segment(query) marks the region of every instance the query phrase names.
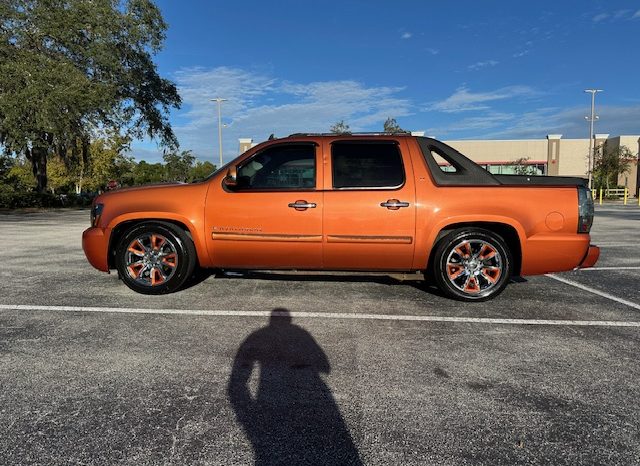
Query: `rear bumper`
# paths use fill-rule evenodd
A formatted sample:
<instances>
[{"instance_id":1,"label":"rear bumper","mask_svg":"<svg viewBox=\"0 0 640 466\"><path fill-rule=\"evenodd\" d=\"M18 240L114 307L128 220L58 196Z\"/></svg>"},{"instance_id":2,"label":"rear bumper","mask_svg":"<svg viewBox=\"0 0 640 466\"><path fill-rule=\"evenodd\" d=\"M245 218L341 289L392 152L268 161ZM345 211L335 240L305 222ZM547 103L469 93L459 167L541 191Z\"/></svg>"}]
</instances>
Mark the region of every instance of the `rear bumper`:
<instances>
[{"instance_id":1,"label":"rear bumper","mask_svg":"<svg viewBox=\"0 0 640 466\"><path fill-rule=\"evenodd\" d=\"M578 268L592 266L598 258L599 248L590 245L590 236L586 234L554 234L539 234L529 238L523 246L521 275L523 276L568 271Z\"/></svg>"},{"instance_id":2,"label":"rear bumper","mask_svg":"<svg viewBox=\"0 0 640 466\"><path fill-rule=\"evenodd\" d=\"M100 271L109 272L108 259L108 249L109 235L102 228L92 227L83 232L82 239L82 245L85 255L92 266Z\"/></svg>"},{"instance_id":3,"label":"rear bumper","mask_svg":"<svg viewBox=\"0 0 640 466\"><path fill-rule=\"evenodd\" d=\"M590 245L584 259L578 267L579 268L586 268L593 267L597 261L599 257L600 253L600 249L598 246Z\"/></svg>"}]
</instances>

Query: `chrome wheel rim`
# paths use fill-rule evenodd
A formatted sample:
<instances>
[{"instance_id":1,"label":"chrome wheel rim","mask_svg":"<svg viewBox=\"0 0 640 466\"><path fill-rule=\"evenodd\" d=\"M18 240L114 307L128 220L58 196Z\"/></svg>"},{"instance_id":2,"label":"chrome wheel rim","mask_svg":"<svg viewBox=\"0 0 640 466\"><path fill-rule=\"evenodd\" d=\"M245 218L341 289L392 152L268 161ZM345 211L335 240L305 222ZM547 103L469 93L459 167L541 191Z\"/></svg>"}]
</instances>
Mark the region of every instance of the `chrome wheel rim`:
<instances>
[{"instance_id":1,"label":"chrome wheel rim","mask_svg":"<svg viewBox=\"0 0 640 466\"><path fill-rule=\"evenodd\" d=\"M467 295L476 296L486 296L495 288L503 273L503 259L496 246L487 241L479 240L463 240L451 249L446 261L446 271L448 280L457 290Z\"/></svg>"},{"instance_id":2,"label":"chrome wheel rim","mask_svg":"<svg viewBox=\"0 0 640 466\"><path fill-rule=\"evenodd\" d=\"M151 287L162 285L172 278L177 268L178 262L177 250L175 244L164 236L159 234L149 233L137 237L128 245L125 255L126 272L132 280L141 285Z\"/></svg>"}]
</instances>

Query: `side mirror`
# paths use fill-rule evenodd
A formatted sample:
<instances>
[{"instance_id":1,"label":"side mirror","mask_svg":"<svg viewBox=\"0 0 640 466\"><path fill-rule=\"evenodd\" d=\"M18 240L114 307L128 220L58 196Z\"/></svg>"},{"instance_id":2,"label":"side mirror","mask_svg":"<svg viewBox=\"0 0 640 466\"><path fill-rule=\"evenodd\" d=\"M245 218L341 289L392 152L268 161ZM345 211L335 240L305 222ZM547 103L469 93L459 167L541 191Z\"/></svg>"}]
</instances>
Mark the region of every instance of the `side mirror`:
<instances>
[{"instance_id":1,"label":"side mirror","mask_svg":"<svg viewBox=\"0 0 640 466\"><path fill-rule=\"evenodd\" d=\"M228 171L223 181L224 186L229 188L233 188L237 186L237 169L235 166L231 166L228 170Z\"/></svg>"}]
</instances>

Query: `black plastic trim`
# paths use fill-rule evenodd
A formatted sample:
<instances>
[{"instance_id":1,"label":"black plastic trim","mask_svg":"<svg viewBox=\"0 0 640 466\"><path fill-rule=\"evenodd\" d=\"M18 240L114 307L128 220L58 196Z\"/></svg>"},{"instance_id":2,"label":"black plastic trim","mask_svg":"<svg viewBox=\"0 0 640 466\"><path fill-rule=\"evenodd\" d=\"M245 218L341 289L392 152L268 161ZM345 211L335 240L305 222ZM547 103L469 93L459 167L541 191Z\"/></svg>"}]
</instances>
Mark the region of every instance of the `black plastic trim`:
<instances>
[{"instance_id":1,"label":"black plastic trim","mask_svg":"<svg viewBox=\"0 0 640 466\"><path fill-rule=\"evenodd\" d=\"M435 184L439 186L468 186L491 185L498 185L502 184L496 178L496 177L475 163L453 148L441 142L431 138L421 137L416 138ZM438 164L432 154L432 150L442 157L456 169L456 172L443 172Z\"/></svg>"}]
</instances>

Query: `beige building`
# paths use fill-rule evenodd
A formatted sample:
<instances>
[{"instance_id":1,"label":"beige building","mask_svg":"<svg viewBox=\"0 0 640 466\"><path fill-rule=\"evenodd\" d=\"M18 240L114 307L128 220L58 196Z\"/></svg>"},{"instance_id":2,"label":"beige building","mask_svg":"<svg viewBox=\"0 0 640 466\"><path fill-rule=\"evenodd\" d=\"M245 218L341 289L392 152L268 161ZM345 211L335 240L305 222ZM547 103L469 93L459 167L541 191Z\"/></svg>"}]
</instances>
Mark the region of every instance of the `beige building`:
<instances>
[{"instance_id":1,"label":"beige building","mask_svg":"<svg viewBox=\"0 0 640 466\"><path fill-rule=\"evenodd\" d=\"M445 142L493 173L503 174L514 173L516 166L514 162L520 159L529 159L524 162L541 175L570 176L588 177L588 167L589 139L563 139L561 134L550 134L544 139L498 140L449 140ZM607 134L595 134L594 138L596 147L606 143L609 148L623 146L629 148L636 157L636 161L632 166L630 172L619 177L618 184L629 188L629 192L637 196L640 185L640 175L637 158L640 151L640 135L611 137ZM255 145L252 139L244 138L240 140L240 154ZM424 133L412 133L417 136Z\"/></svg>"}]
</instances>

